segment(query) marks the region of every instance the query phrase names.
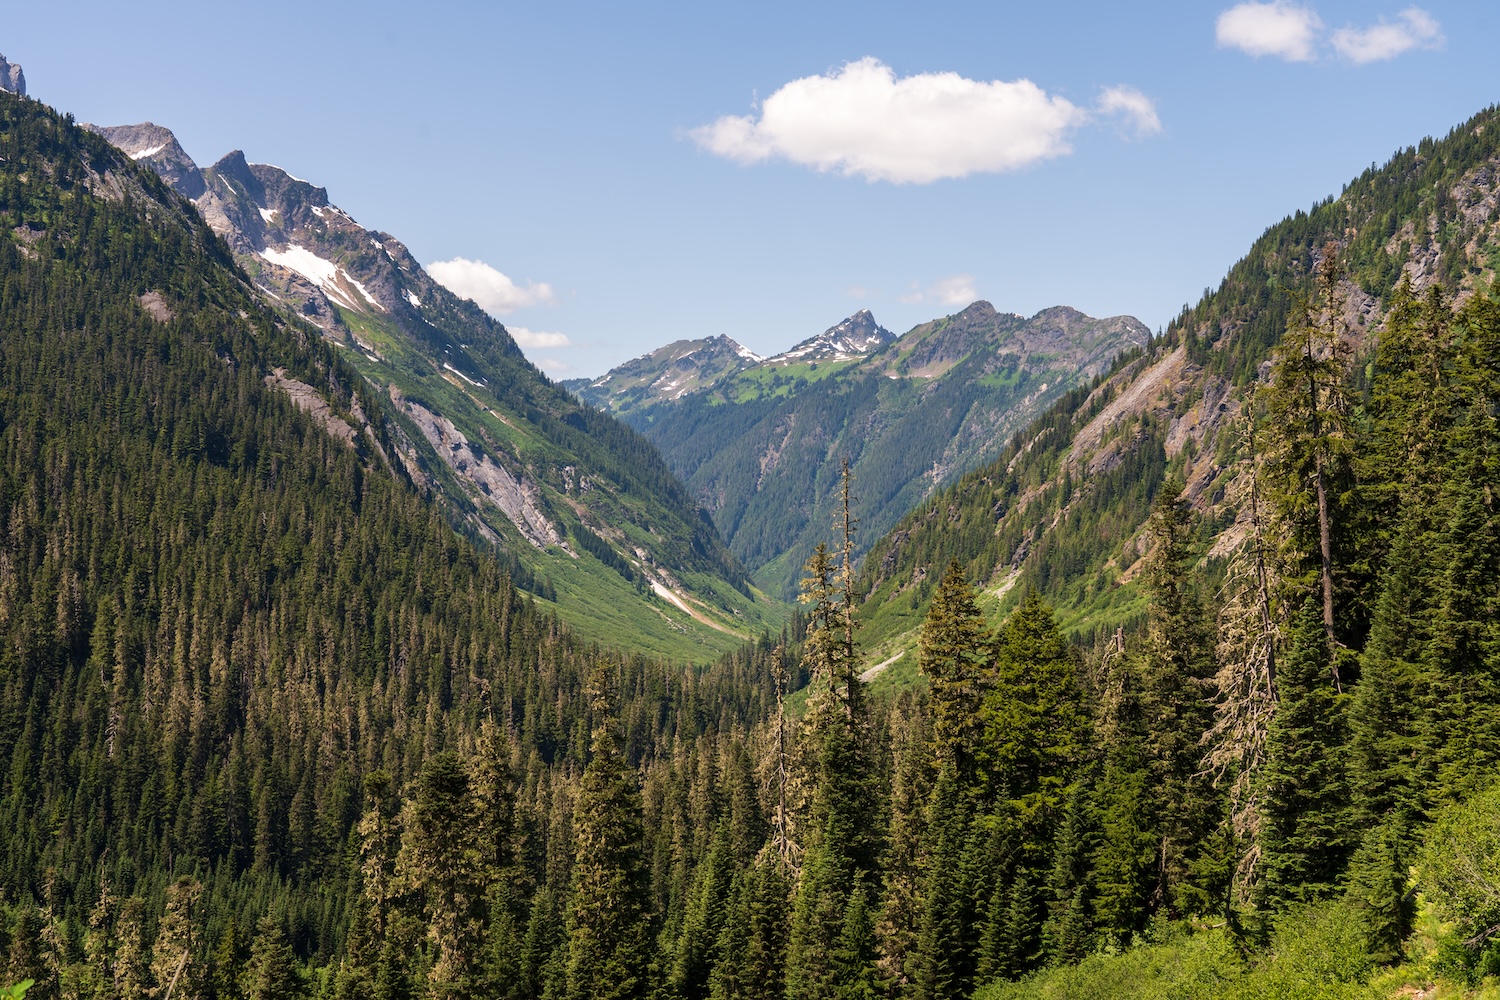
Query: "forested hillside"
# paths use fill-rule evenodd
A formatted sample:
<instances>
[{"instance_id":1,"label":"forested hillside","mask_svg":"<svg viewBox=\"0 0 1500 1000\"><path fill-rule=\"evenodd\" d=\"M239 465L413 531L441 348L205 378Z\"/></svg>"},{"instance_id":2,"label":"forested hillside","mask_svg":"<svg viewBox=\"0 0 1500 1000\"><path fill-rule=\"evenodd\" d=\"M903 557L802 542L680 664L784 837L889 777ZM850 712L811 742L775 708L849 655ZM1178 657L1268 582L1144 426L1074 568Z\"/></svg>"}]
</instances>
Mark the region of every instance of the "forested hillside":
<instances>
[{"instance_id":1,"label":"forested hillside","mask_svg":"<svg viewBox=\"0 0 1500 1000\"><path fill-rule=\"evenodd\" d=\"M1265 430L1270 424L1255 394L1269 379L1269 355L1314 287L1317 264L1332 241L1341 276L1337 287L1340 339L1354 429L1366 423L1375 336L1402 273L1408 275L1419 298L1436 283L1452 298L1491 293L1500 238L1500 143L1487 110L1440 140L1426 139L1347 185L1343 193L1270 227L1216 289L1181 314L1147 352L1121 357L1112 374L1063 397L1030 428L1011 437L1005 453L923 504L873 547L862 571L876 632L886 639L914 629L945 564L957 557L972 577L1012 602L1031 585L1056 602L1071 629L1088 636L1140 621L1142 606L1137 587L1147 513L1161 483L1170 475L1181 481L1195 512L1202 571L1213 577L1251 532L1249 423ZM1332 543L1344 548L1337 586L1351 590L1346 640L1358 647L1369 626L1369 586L1377 567L1356 551L1355 518L1340 516ZM1333 502L1353 501L1350 483L1341 483ZM898 645L914 649L914 631Z\"/></svg>"}]
</instances>

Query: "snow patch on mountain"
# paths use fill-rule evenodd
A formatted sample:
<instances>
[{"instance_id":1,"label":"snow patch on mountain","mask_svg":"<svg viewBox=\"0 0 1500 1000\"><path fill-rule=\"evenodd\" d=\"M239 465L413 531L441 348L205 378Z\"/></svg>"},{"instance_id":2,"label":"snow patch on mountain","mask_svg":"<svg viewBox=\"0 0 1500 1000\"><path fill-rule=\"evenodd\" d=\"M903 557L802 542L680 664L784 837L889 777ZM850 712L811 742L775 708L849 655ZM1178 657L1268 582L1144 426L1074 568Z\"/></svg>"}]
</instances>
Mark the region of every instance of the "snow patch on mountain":
<instances>
[{"instance_id":1,"label":"snow patch on mountain","mask_svg":"<svg viewBox=\"0 0 1500 1000\"><path fill-rule=\"evenodd\" d=\"M284 250L269 248L259 251L260 255L272 263L289 269L317 285L341 306L357 310L361 309L350 293L350 289L356 291L372 306L383 311L384 309L361 282L357 281L336 264L321 257L302 246L291 244Z\"/></svg>"}]
</instances>

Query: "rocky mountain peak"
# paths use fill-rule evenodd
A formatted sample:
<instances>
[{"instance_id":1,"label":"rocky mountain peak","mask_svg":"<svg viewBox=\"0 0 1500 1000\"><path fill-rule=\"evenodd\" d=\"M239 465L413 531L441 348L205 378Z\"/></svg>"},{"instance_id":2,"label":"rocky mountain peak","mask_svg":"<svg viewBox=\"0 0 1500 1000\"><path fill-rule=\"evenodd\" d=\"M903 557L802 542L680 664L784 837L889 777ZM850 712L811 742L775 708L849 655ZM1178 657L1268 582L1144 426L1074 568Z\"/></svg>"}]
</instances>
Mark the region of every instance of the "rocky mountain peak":
<instances>
[{"instance_id":1,"label":"rocky mountain peak","mask_svg":"<svg viewBox=\"0 0 1500 1000\"><path fill-rule=\"evenodd\" d=\"M109 126L84 125L84 127L100 135L135 160L145 162L170 186L191 200L201 198L206 188L202 172L181 146L172 131L149 121L135 125Z\"/></svg>"},{"instance_id":2,"label":"rocky mountain peak","mask_svg":"<svg viewBox=\"0 0 1500 1000\"><path fill-rule=\"evenodd\" d=\"M895 335L878 324L870 311L865 308L818 335L795 345L788 351L769 360L783 364L828 360L846 360L867 355L896 339Z\"/></svg>"},{"instance_id":3,"label":"rocky mountain peak","mask_svg":"<svg viewBox=\"0 0 1500 1000\"><path fill-rule=\"evenodd\" d=\"M9 63L2 54L0 55L0 89L23 96L27 93L25 80L21 65Z\"/></svg>"},{"instance_id":4,"label":"rocky mountain peak","mask_svg":"<svg viewBox=\"0 0 1500 1000\"><path fill-rule=\"evenodd\" d=\"M247 197L257 206L265 205L266 194L264 185L251 169L242 151L234 150L225 155L210 168L212 174L230 183L237 193Z\"/></svg>"}]
</instances>

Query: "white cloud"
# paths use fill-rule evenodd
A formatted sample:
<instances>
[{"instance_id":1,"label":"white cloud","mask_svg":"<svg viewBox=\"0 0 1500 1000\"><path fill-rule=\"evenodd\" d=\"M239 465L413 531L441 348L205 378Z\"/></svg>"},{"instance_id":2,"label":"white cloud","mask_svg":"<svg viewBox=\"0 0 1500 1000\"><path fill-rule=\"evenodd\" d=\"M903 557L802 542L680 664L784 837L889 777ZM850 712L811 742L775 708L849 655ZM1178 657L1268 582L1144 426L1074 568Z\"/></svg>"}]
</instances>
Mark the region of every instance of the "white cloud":
<instances>
[{"instance_id":1,"label":"white cloud","mask_svg":"<svg viewBox=\"0 0 1500 1000\"><path fill-rule=\"evenodd\" d=\"M1144 137L1162 132L1162 124L1153 101L1138 89L1124 84L1104 89L1096 106L1100 114L1121 116L1137 137Z\"/></svg>"},{"instance_id":2,"label":"white cloud","mask_svg":"<svg viewBox=\"0 0 1500 1000\"><path fill-rule=\"evenodd\" d=\"M562 375L574 370L573 366L560 360L553 358L542 358L535 362L537 366L549 374Z\"/></svg>"},{"instance_id":3,"label":"white cloud","mask_svg":"<svg viewBox=\"0 0 1500 1000\"><path fill-rule=\"evenodd\" d=\"M1440 25L1428 12L1414 6L1401 11L1396 22L1389 22L1382 18L1379 24L1363 29L1344 27L1335 32L1332 38L1333 47L1341 55L1357 64L1391 59L1414 48L1439 48L1445 41Z\"/></svg>"},{"instance_id":4,"label":"white cloud","mask_svg":"<svg viewBox=\"0 0 1500 1000\"><path fill-rule=\"evenodd\" d=\"M801 78L785 84L761 104L758 116L726 116L689 133L701 149L746 164L779 158L827 172L897 183L926 183L978 173L1012 170L1070 152L1067 133L1087 120L1088 112L1061 97L1050 96L1030 80L982 82L950 72L919 74L898 79L891 68L870 56L823 75Z\"/></svg>"},{"instance_id":5,"label":"white cloud","mask_svg":"<svg viewBox=\"0 0 1500 1000\"><path fill-rule=\"evenodd\" d=\"M975 285L975 278L967 273L941 279L924 288L914 282L913 289L909 294L898 296L898 301L907 304L917 304L925 302L933 302L947 306L966 306L979 298Z\"/></svg>"},{"instance_id":6,"label":"white cloud","mask_svg":"<svg viewBox=\"0 0 1500 1000\"><path fill-rule=\"evenodd\" d=\"M1311 61L1315 55L1317 35L1323 23L1312 9L1295 5L1285 0L1265 2L1242 2L1221 13L1216 21L1216 40L1221 47L1238 48L1256 57L1268 55L1277 56L1290 61Z\"/></svg>"},{"instance_id":7,"label":"white cloud","mask_svg":"<svg viewBox=\"0 0 1500 1000\"><path fill-rule=\"evenodd\" d=\"M573 346L570 340L564 333L533 331L523 327L515 326L507 326L506 328L518 345L524 348L563 348Z\"/></svg>"},{"instance_id":8,"label":"white cloud","mask_svg":"<svg viewBox=\"0 0 1500 1000\"><path fill-rule=\"evenodd\" d=\"M495 315L504 315L519 309L542 304L550 304L556 299L553 290L547 283L527 283L519 286L508 276L484 262L457 257L451 260L435 262L426 266L426 270L437 281L461 297L471 299L482 308Z\"/></svg>"}]
</instances>

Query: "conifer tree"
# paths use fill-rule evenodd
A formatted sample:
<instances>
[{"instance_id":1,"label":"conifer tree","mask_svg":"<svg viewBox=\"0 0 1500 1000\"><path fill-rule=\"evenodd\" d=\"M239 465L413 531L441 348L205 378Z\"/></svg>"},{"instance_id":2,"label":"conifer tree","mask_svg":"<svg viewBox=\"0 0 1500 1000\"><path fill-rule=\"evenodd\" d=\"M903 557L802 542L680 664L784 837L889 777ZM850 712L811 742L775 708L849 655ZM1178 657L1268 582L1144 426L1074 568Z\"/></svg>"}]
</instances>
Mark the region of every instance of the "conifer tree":
<instances>
[{"instance_id":1,"label":"conifer tree","mask_svg":"<svg viewBox=\"0 0 1500 1000\"><path fill-rule=\"evenodd\" d=\"M1416 840L1407 818L1396 816L1366 832L1349 863L1346 879L1346 903L1361 922L1367 954L1377 963L1390 964L1400 959L1412 930L1416 911L1416 893L1411 876L1411 858Z\"/></svg>"},{"instance_id":2,"label":"conifer tree","mask_svg":"<svg viewBox=\"0 0 1500 1000\"><path fill-rule=\"evenodd\" d=\"M214 1000L243 1000L244 994L240 984L246 957L237 919L231 917L214 948L211 979L213 987Z\"/></svg>"},{"instance_id":3,"label":"conifer tree","mask_svg":"<svg viewBox=\"0 0 1500 1000\"><path fill-rule=\"evenodd\" d=\"M840 1000L875 1000L879 996L874 944L874 916L866 889L862 885L855 888L849 899L840 922L840 933L833 955L838 984L836 995Z\"/></svg>"},{"instance_id":4,"label":"conifer tree","mask_svg":"<svg viewBox=\"0 0 1500 1000\"><path fill-rule=\"evenodd\" d=\"M1414 511L1397 530L1380 589L1369 642L1361 662L1361 681L1353 693L1349 710L1349 763L1355 819L1359 828L1371 831L1399 815L1418 821L1426 812L1424 789L1429 781L1431 762L1422 750L1431 708L1430 686L1423 664L1428 633L1429 603L1422 581L1429 547Z\"/></svg>"},{"instance_id":5,"label":"conifer tree","mask_svg":"<svg viewBox=\"0 0 1500 1000\"><path fill-rule=\"evenodd\" d=\"M43 938L44 923L41 912L34 905L24 904L19 909L8 952L7 977L10 982L29 980L33 982L28 995L46 1000L58 1000L58 981L54 960L49 954Z\"/></svg>"},{"instance_id":6,"label":"conifer tree","mask_svg":"<svg viewBox=\"0 0 1500 1000\"><path fill-rule=\"evenodd\" d=\"M475 845L476 809L466 763L457 753L449 751L431 756L424 765L409 810L401 861L406 884L420 895L423 915L436 948L436 958L429 977L428 990L432 996L467 996L473 989L483 936L484 875Z\"/></svg>"},{"instance_id":7,"label":"conifer tree","mask_svg":"<svg viewBox=\"0 0 1500 1000\"><path fill-rule=\"evenodd\" d=\"M788 942L791 919L790 899L792 890L789 870L778 853L764 850L751 870L747 891L749 910L749 933L744 964L745 1000L779 1000L785 995Z\"/></svg>"},{"instance_id":8,"label":"conifer tree","mask_svg":"<svg viewBox=\"0 0 1500 1000\"><path fill-rule=\"evenodd\" d=\"M1091 950L1094 934L1093 906L1094 900L1093 873L1089 862L1099 840L1087 788L1083 782L1077 782L1071 788L1055 843L1052 868L1048 876L1045 902L1047 913L1043 927L1043 951L1052 962L1066 964L1081 961Z\"/></svg>"},{"instance_id":9,"label":"conifer tree","mask_svg":"<svg viewBox=\"0 0 1500 1000\"><path fill-rule=\"evenodd\" d=\"M591 675L590 692L593 729L590 759L580 782L574 819L575 859L568 919L567 997L571 1000L632 1000L648 995L649 919L640 790L620 751L614 730L613 707L602 662Z\"/></svg>"},{"instance_id":10,"label":"conifer tree","mask_svg":"<svg viewBox=\"0 0 1500 1000\"><path fill-rule=\"evenodd\" d=\"M750 902L747 884L749 872L737 869L731 880L728 899L725 904L722 927L714 944L712 969L706 982L707 996L713 1000L737 1000L749 992L751 984L748 968L750 936Z\"/></svg>"},{"instance_id":11,"label":"conifer tree","mask_svg":"<svg viewBox=\"0 0 1500 1000\"><path fill-rule=\"evenodd\" d=\"M960 564L952 559L922 624L919 648L919 668L930 684L933 719L933 738L939 759L952 761L962 777L971 780L983 724L981 708L993 675L990 632L979 610Z\"/></svg>"},{"instance_id":12,"label":"conifer tree","mask_svg":"<svg viewBox=\"0 0 1500 1000\"><path fill-rule=\"evenodd\" d=\"M1260 770L1264 762L1266 733L1276 706L1276 666L1281 637L1279 619L1280 601L1273 606L1273 596L1280 590L1269 545L1259 486L1260 469L1252 420L1245 420L1242 439L1250 454L1239 480L1249 507L1250 537L1231 557L1220 594L1215 651L1217 666L1213 681L1214 723L1205 738L1204 766L1213 776L1215 786L1227 792L1229 816L1226 832L1235 853L1229 905L1247 902L1258 859Z\"/></svg>"},{"instance_id":13,"label":"conifer tree","mask_svg":"<svg viewBox=\"0 0 1500 1000\"><path fill-rule=\"evenodd\" d=\"M392 903L396 894L395 884L396 863L400 847L400 827L389 775L383 770L378 769L365 776L364 788L367 807L358 825L360 860L361 894L373 950L377 951L386 939Z\"/></svg>"},{"instance_id":14,"label":"conifer tree","mask_svg":"<svg viewBox=\"0 0 1500 1000\"><path fill-rule=\"evenodd\" d=\"M85 965L79 992L85 996L107 996L112 994L118 941L116 933L117 902L106 882L101 881L99 896L89 915L83 942Z\"/></svg>"},{"instance_id":15,"label":"conifer tree","mask_svg":"<svg viewBox=\"0 0 1500 1000\"><path fill-rule=\"evenodd\" d=\"M1047 839L1089 745L1088 719L1077 680L1077 664L1050 608L1033 589L1007 619L996 641L997 677L984 705L985 738L983 755L986 768L1028 827L1027 836Z\"/></svg>"},{"instance_id":16,"label":"conifer tree","mask_svg":"<svg viewBox=\"0 0 1500 1000\"><path fill-rule=\"evenodd\" d=\"M842 921L853 880L850 863L826 837L805 855L791 913L785 973L786 1000L834 1000L839 994L841 969L835 954L842 931Z\"/></svg>"},{"instance_id":17,"label":"conifer tree","mask_svg":"<svg viewBox=\"0 0 1500 1000\"><path fill-rule=\"evenodd\" d=\"M1097 731L1103 755L1102 768L1092 796L1099 829L1098 843L1090 859L1094 884L1096 925L1107 944L1125 945L1146 925L1159 845L1146 744L1146 722L1141 694L1140 666L1136 657L1127 654L1122 633L1118 633L1102 657L1103 677Z\"/></svg>"},{"instance_id":18,"label":"conifer tree","mask_svg":"<svg viewBox=\"0 0 1500 1000\"><path fill-rule=\"evenodd\" d=\"M670 982L677 995L692 1000L699 1000L706 995L717 952L717 945L724 927L735 867L733 844L728 822L720 822L716 828L712 847L695 874L695 885L688 905L670 974Z\"/></svg>"},{"instance_id":19,"label":"conifer tree","mask_svg":"<svg viewBox=\"0 0 1500 1000\"><path fill-rule=\"evenodd\" d=\"M258 924L245 974L244 993L245 1000L296 1000L307 992L295 956L280 926L270 919L262 919Z\"/></svg>"},{"instance_id":20,"label":"conifer tree","mask_svg":"<svg viewBox=\"0 0 1500 1000\"><path fill-rule=\"evenodd\" d=\"M876 927L881 975L890 990L903 995L913 982L917 961L917 938L920 930L923 856L934 767L929 717L922 704L908 693L896 702L890 723L894 756L890 800L890 832L887 851L883 859L884 895L883 911Z\"/></svg>"},{"instance_id":21,"label":"conifer tree","mask_svg":"<svg viewBox=\"0 0 1500 1000\"><path fill-rule=\"evenodd\" d=\"M152 949L152 976L156 983L154 996L159 1000L193 1000L206 995L206 971L202 957L201 910L202 885L192 876L182 876L167 889L166 912L159 923L157 936Z\"/></svg>"},{"instance_id":22,"label":"conifer tree","mask_svg":"<svg viewBox=\"0 0 1500 1000\"><path fill-rule=\"evenodd\" d=\"M1210 728L1212 714L1208 696L1213 667L1208 629L1194 594L1185 586L1190 515L1178 482L1168 480L1160 489L1147 528L1151 546L1143 573L1150 600L1140 667L1144 751L1150 763L1153 823L1158 841L1152 908L1176 915L1209 910L1224 896L1219 886L1205 884L1193 874L1222 813L1219 796L1202 767L1201 739Z\"/></svg>"},{"instance_id":23,"label":"conifer tree","mask_svg":"<svg viewBox=\"0 0 1500 1000\"><path fill-rule=\"evenodd\" d=\"M927 824L927 849L925 853L921 919L915 959L916 972L911 996L919 1000L956 1000L969 994L976 970L974 904L963 863L969 843L972 805L951 762L941 768L933 793Z\"/></svg>"},{"instance_id":24,"label":"conifer tree","mask_svg":"<svg viewBox=\"0 0 1500 1000\"><path fill-rule=\"evenodd\" d=\"M1324 245L1317 262L1314 298L1301 303L1274 354L1270 384L1261 391L1265 402L1271 503L1288 528L1293 550L1288 555L1296 570L1307 564L1321 594L1325 638L1331 650L1335 649L1335 566L1337 494L1349 478L1350 403L1346 383L1347 344L1344 335L1343 276L1337 243ZM1342 690L1337 661L1328 663L1337 690Z\"/></svg>"},{"instance_id":25,"label":"conifer tree","mask_svg":"<svg viewBox=\"0 0 1500 1000\"><path fill-rule=\"evenodd\" d=\"M1347 785L1342 744L1344 727L1341 708L1327 669L1329 655L1318 602L1310 596L1293 620L1287 651L1280 664L1280 703L1267 735L1266 762L1262 773L1260 895L1274 909L1293 902L1318 900L1332 894L1352 848Z\"/></svg>"},{"instance_id":26,"label":"conifer tree","mask_svg":"<svg viewBox=\"0 0 1500 1000\"><path fill-rule=\"evenodd\" d=\"M116 926L117 947L114 965L113 995L120 1000L144 1000L151 995L151 976L146 938L144 902L138 897L128 897L121 905Z\"/></svg>"}]
</instances>

